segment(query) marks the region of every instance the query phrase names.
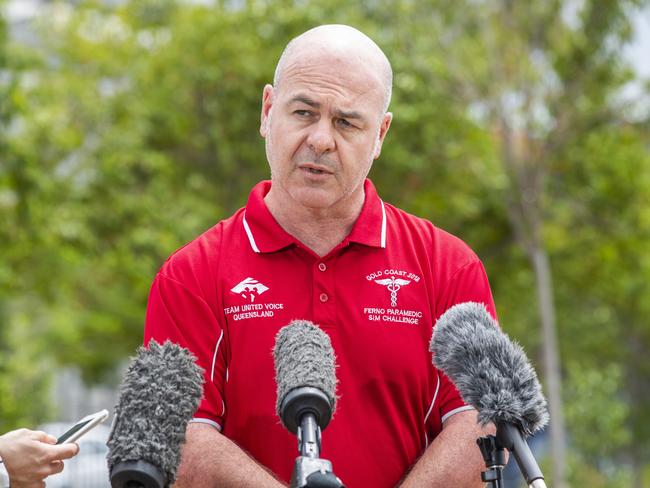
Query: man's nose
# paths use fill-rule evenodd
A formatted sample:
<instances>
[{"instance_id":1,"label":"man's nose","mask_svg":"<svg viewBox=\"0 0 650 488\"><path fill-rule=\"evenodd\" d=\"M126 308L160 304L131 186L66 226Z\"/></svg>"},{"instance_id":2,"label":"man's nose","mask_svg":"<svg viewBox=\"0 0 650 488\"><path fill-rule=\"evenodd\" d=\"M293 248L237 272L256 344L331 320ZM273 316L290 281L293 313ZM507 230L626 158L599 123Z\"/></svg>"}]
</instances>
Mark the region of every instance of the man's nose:
<instances>
[{"instance_id":1,"label":"man's nose","mask_svg":"<svg viewBox=\"0 0 650 488\"><path fill-rule=\"evenodd\" d=\"M326 154L332 152L335 148L334 129L331 120L322 117L320 120L311 126L310 131L308 135L307 142L309 146L317 155Z\"/></svg>"}]
</instances>

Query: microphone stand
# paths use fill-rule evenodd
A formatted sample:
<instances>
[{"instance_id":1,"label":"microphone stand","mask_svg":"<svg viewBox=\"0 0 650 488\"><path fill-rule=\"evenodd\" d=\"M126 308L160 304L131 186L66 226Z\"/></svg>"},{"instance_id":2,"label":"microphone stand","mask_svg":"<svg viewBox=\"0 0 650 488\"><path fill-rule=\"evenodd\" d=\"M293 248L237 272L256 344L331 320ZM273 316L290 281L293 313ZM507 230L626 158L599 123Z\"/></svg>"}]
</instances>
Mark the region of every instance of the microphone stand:
<instances>
[{"instance_id":1,"label":"microphone stand","mask_svg":"<svg viewBox=\"0 0 650 488\"><path fill-rule=\"evenodd\" d=\"M299 448L301 455L296 460L290 486L292 488L345 488L341 480L335 476L332 470L332 463L325 459L320 459L321 435L321 430L313 413L306 413L301 417L301 421L297 431Z\"/></svg>"},{"instance_id":2,"label":"microphone stand","mask_svg":"<svg viewBox=\"0 0 650 488\"><path fill-rule=\"evenodd\" d=\"M481 473L481 478L484 483L488 483L488 488L503 488L503 483L502 472L506 464L505 448L499 443L496 437L492 435L478 438L477 443L480 449L486 465L488 469Z\"/></svg>"},{"instance_id":3,"label":"microphone stand","mask_svg":"<svg viewBox=\"0 0 650 488\"><path fill-rule=\"evenodd\" d=\"M490 488L503 488L502 471L505 465L505 449L512 453L529 488L547 488L541 471L527 443L519 429L512 424L505 422L496 422L497 429L496 436L489 435L476 440L478 444L488 469L481 474L482 482L491 483Z\"/></svg>"},{"instance_id":4,"label":"microphone stand","mask_svg":"<svg viewBox=\"0 0 650 488\"><path fill-rule=\"evenodd\" d=\"M496 436L499 443L513 454L523 476L530 488L547 488L544 479L543 475L521 431L511 423L503 422L497 422L497 429Z\"/></svg>"}]
</instances>

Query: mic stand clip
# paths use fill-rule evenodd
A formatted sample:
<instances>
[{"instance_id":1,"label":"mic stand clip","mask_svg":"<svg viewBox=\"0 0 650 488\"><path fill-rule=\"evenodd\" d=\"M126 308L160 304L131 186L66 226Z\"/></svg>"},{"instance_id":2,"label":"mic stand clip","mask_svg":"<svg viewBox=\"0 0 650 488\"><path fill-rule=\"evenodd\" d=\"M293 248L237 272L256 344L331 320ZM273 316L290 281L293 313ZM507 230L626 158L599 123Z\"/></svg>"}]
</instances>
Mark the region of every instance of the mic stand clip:
<instances>
[{"instance_id":1,"label":"mic stand clip","mask_svg":"<svg viewBox=\"0 0 650 488\"><path fill-rule=\"evenodd\" d=\"M483 482L488 483L488 488L503 488L503 483L502 472L506 464L505 447L501 445L497 438L493 435L477 438L477 443L480 449L486 465L488 469L480 474Z\"/></svg>"}]
</instances>

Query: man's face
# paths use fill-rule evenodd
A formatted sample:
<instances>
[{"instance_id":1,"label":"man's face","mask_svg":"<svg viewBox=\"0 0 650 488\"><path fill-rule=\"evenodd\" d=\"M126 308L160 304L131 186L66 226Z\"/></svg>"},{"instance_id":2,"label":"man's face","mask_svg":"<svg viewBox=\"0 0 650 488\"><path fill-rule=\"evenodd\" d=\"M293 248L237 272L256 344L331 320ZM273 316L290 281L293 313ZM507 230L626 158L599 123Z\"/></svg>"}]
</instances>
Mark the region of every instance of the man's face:
<instances>
[{"instance_id":1,"label":"man's face","mask_svg":"<svg viewBox=\"0 0 650 488\"><path fill-rule=\"evenodd\" d=\"M277 90L268 85L264 89L260 132L266 141L266 154L270 165L274 187L290 197L287 202L315 209L325 209L344 204L362 194L364 181L374 160L379 156L383 140L390 125L391 115L383 113L384 89L377 74L364 64L324 56L286 64Z\"/></svg>"}]
</instances>

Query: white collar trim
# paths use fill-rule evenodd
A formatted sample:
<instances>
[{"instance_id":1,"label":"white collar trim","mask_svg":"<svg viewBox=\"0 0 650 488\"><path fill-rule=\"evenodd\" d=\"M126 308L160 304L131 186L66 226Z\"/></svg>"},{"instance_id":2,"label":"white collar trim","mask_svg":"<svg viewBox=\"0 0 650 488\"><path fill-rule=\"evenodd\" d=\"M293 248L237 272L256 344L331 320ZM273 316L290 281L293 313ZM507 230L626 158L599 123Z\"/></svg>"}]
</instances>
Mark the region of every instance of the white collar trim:
<instances>
[{"instance_id":1,"label":"white collar trim","mask_svg":"<svg viewBox=\"0 0 650 488\"><path fill-rule=\"evenodd\" d=\"M243 225L249 240L249 242L254 252L259 253L260 253L260 251L256 243L250 228L246 220L245 214L244 212L243 221Z\"/></svg>"},{"instance_id":2,"label":"white collar trim","mask_svg":"<svg viewBox=\"0 0 650 488\"><path fill-rule=\"evenodd\" d=\"M381 248L386 248L386 215L385 208L383 200L380 200L382 208L382 215L381 236Z\"/></svg>"}]
</instances>

